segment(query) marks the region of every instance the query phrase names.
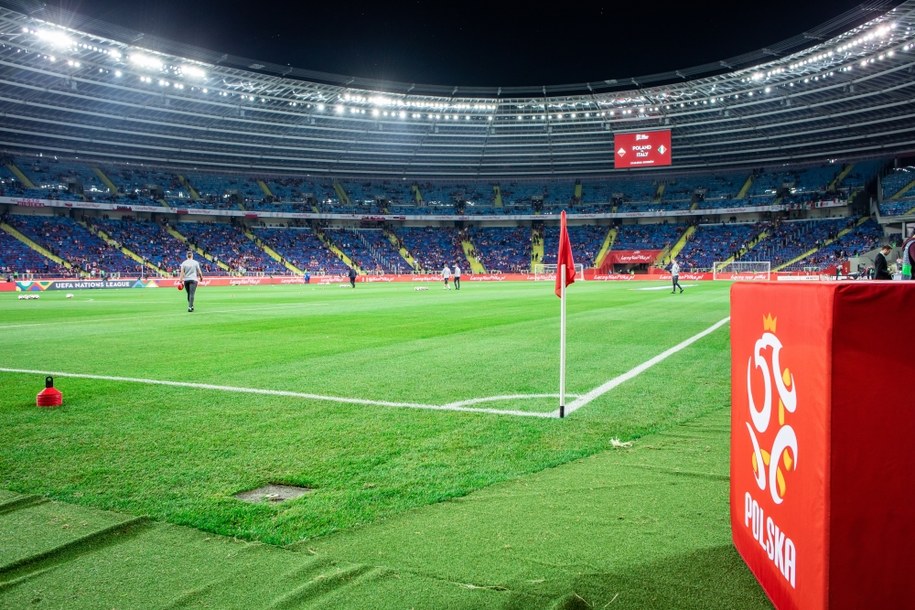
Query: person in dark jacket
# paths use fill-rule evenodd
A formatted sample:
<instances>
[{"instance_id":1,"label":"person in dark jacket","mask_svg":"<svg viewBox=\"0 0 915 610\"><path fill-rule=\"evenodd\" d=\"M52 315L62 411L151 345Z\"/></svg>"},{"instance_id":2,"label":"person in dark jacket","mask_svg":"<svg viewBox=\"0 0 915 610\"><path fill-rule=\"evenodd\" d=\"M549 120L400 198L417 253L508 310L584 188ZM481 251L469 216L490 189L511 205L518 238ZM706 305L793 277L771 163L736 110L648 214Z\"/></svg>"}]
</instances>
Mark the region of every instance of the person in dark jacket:
<instances>
[{"instance_id":1,"label":"person in dark jacket","mask_svg":"<svg viewBox=\"0 0 915 610\"><path fill-rule=\"evenodd\" d=\"M883 245L875 257L875 280L891 280L893 276L889 273L887 256L892 249L890 245Z\"/></svg>"}]
</instances>

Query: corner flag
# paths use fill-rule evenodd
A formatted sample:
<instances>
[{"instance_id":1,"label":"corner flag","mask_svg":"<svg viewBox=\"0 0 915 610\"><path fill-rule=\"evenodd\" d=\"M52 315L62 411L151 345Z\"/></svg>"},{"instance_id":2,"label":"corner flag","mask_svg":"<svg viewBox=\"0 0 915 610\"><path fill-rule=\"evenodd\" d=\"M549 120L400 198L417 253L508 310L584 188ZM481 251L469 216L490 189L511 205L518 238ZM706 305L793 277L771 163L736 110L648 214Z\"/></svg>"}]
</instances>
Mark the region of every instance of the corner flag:
<instances>
[{"instance_id":1,"label":"corner flag","mask_svg":"<svg viewBox=\"0 0 915 610\"><path fill-rule=\"evenodd\" d=\"M566 358L566 301L565 297L566 287L574 282L575 270L572 251L567 228L566 212L563 210L561 214L561 220L559 246L557 261L555 294L561 299L560 312L560 377L559 400L559 417L563 418L565 414L565 380Z\"/></svg>"},{"instance_id":2,"label":"corner flag","mask_svg":"<svg viewBox=\"0 0 915 610\"><path fill-rule=\"evenodd\" d=\"M555 293L558 297L563 298L565 287L575 282L575 269L572 251L567 228L566 211L561 211L561 222L559 244L559 248L557 258ZM561 272L563 267L565 267L565 275Z\"/></svg>"}]
</instances>

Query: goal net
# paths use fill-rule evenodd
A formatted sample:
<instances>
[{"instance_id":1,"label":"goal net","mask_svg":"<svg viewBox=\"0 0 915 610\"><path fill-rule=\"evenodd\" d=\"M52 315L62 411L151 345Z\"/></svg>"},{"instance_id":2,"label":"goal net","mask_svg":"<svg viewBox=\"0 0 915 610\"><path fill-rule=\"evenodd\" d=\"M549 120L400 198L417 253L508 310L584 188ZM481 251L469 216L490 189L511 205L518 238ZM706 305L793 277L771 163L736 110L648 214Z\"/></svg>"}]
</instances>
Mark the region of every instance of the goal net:
<instances>
[{"instance_id":1,"label":"goal net","mask_svg":"<svg viewBox=\"0 0 915 610\"><path fill-rule=\"evenodd\" d=\"M548 264L538 263L533 265L534 281L555 281L557 270L557 264ZM575 273L575 281L584 281L584 265L580 263L574 263Z\"/></svg>"},{"instance_id":2,"label":"goal net","mask_svg":"<svg viewBox=\"0 0 915 610\"><path fill-rule=\"evenodd\" d=\"M713 263L713 280L719 280L748 281L767 281L771 279L771 261L724 261Z\"/></svg>"}]
</instances>

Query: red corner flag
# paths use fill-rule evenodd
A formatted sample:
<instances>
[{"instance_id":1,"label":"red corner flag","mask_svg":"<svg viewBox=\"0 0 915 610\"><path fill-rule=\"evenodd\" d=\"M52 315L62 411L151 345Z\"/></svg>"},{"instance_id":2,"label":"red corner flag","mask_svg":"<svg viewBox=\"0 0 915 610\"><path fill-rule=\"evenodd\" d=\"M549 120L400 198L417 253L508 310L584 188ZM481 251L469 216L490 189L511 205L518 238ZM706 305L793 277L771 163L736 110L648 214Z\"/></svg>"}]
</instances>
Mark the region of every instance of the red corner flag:
<instances>
[{"instance_id":1,"label":"red corner flag","mask_svg":"<svg viewBox=\"0 0 915 610\"><path fill-rule=\"evenodd\" d=\"M555 291L556 296L562 298L563 288L561 270L562 266L566 266L565 287L575 282L575 268L572 251L567 229L566 212L563 210L561 214L561 221L559 245L557 260Z\"/></svg>"}]
</instances>

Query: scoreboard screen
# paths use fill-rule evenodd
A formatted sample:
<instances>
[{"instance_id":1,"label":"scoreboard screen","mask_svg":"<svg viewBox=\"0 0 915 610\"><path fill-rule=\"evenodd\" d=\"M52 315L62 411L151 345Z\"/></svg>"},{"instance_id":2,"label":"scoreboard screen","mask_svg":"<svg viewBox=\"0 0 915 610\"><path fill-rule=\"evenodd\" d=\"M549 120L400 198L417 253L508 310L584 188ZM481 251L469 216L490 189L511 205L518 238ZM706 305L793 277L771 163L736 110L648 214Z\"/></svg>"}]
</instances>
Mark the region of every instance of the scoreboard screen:
<instances>
[{"instance_id":1,"label":"scoreboard screen","mask_svg":"<svg viewBox=\"0 0 915 610\"><path fill-rule=\"evenodd\" d=\"M663 130L627 133L618 133L614 135L614 167L618 169L623 168L663 166L671 165L671 130Z\"/></svg>"}]
</instances>

